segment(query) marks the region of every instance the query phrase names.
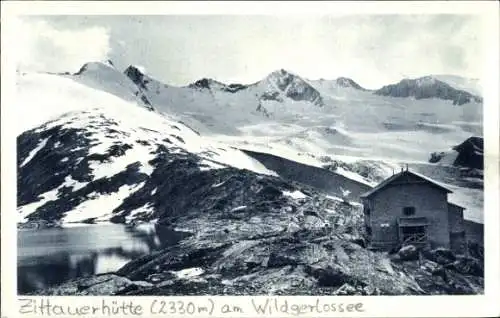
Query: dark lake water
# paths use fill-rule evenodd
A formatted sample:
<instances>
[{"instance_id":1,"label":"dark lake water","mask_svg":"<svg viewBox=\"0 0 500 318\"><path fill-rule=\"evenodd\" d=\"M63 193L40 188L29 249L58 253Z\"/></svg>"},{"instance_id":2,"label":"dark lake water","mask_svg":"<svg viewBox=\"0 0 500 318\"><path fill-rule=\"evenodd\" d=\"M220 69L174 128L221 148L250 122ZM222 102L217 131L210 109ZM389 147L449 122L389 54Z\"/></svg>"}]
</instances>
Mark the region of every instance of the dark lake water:
<instances>
[{"instance_id":1,"label":"dark lake water","mask_svg":"<svg viewBox=\"0 0 500 318\"><path fill-rule=\"evenodd\" d=\"M154 251L176 243L188 234L151 224L141 224L135 227L129 227L118 224L103 224L101 225L84 225L71 227L43 229L39 230L25 229L18 231L18 291L20 295L62 283L71 279L115 271L131 260Z\"/></svg>"}]
</instances>

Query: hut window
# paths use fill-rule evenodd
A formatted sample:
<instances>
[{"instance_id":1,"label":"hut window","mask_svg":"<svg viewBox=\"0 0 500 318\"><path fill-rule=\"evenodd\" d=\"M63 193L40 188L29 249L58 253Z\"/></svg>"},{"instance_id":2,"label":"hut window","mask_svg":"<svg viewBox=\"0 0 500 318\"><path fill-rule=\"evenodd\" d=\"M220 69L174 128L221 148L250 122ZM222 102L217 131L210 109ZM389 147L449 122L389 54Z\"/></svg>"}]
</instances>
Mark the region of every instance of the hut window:
<instances>
[{"instance_id":1,"label":"hut window","mask_svg":"<svg viewBox=\"0 0 500 318\"><path fill-rule=\"evenodd\" d=\"M403 210L403 214L407 216L414 215L415 213L415 207L404 207Z\"/></svg>"}]
</instances>

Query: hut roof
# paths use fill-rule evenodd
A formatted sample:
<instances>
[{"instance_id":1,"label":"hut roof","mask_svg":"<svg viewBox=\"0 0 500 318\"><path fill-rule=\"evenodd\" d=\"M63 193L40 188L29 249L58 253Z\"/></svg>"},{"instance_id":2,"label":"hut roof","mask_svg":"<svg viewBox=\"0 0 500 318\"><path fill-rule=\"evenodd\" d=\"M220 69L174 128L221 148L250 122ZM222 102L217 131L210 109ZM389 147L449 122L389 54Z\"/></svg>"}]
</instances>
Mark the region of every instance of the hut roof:
<instances>
[{"instance_id":1,"label":"hut roof","mask_svg":"<svg viewBox=\"0 0 500 318\"><path fill-rule=\"evenodd\" d=\"M452 193L452 191L448 188L443 185L432 179L422 175L409 170L405 170L390 177L386 179L376 186L370 190L366 192L361 195L362 198L367 198L369 197L397 181L402 179L406 176L413 176L447 193Z\"/></svg>"},{"instance_id":2,"label":"hut roof","mask_svg":"<svg viewBox=\"0 0 500 318\"><path fill-rule=\"evenodd\" d=\"M448 202L448 205L459 208L460 209L465 210L465 207L459 205L451 202Z\"/></svg>"}]
</instances>

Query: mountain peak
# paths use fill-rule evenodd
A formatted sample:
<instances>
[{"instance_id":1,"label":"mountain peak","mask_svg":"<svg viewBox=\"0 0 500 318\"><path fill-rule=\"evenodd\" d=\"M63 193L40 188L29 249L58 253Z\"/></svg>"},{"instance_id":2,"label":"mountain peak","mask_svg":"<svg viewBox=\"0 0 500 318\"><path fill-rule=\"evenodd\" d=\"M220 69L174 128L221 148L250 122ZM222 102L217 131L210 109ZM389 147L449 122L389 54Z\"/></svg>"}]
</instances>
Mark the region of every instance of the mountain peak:
<instances>
[{"instance_id":1,"label":"mountain peak","mask_svg":"<svg viewBox=\"0 0 500 318\"><path fill-rule=\"evenodd\" d=\"M299 76L285 69L281 68L270 73L266 78L267 79L286 78L290 78L295 77L300 78Z\"/></svg>"},{"instance_id":2,"label":"mountain peak","mask_svg":"<svg viewBox=\"0 0 500 318\"><path fill-rule=\"evenodd\" d=\"M367 90L361 86L353 80L350 78L344 77L340 77L336 79L336 84L340 87L352 88L360 90Z\"/></svg>"},{"instance_id":3,"label":"mountain peak","mask_svg":"<svg viewBox=\"0 0 500 318\"><path fill-rule=\"evenodd\" d=\"M99 61L93 61L85 63L79 70L75 75L79 75L87 71L96 71L104 69L108 69L110 68L115 69L114 65L111 60L107 59L109 60Z\"/></svg>"},{"instance_id":4,"label":"mountain peak","mask_svg":"<svg viewBox=\"0 0 500 318\"><path fill-rule=\"evenodd\" d=\"M146 89L145 74L145 70L143 67L134 65L130 65L125 69L124 74L134 82L135 84L144 89Z\"/></svg>"},{"instance_id":5,"label":"mountain peak","mask_svg":"<svg viewBox=\"0 0 500 318\"><path fill-rule=\"evenodd\" d=\"M279 69L272 72L267 76L265 77L264 81L270 82L275 84L282 90L284 90L286 86L295 81L296 82L305 82L301 77L287 70L283 69Z\"/></svg>"},{"instance_id":6,"label":"mountain peak","mask_svg":"<svg viewBox=\"0 0 500 318\"><path fill-rule=\"evenodd\" d=\"M226 87L226 85L225 84L210 78L202 78L192 83L187 86L191 88L210 89L213 88L222 89Z\"/></svg>"},{"instance_id":7,"label":"mountain peak","mask_svg":"<svg viewBox=\"0 0 500 318\"><path fill-rule=\"evenodd\" d=\"M127 75L132 74L141 74L143 77L145 74L145 70L143 67L135 65L130 65L125 69L124 73Z\"/></svg>"},{"instance_id":8,"label":"mountain peak","mask_svg":"<svg viewBox=\"0 0 500 318\"><path fill-rule=\"evenodd\" d=\"M108 59L103 62L102 63L106 65L110 66L114 68L115 67L113 62L111 61L113 60Z\"/></svg>"},{"instance_id":9,"label":"mountain peak","mask_svg":"<svg viewBox=\"0 0 500 318\"><path fill-rule=\"evenodd\" d=\"M423 87L421 86L431 86L433 85L446 84L432 76L428 75L429 76L425 76L417 78L406 78L402 80L401 79L401 83L413 83L411 84Z\"/></svg>"},{"instance_id":10,"label":"mountain peak","mask_svg":"<svg viewBox=\"0 0 500 318\"><path fill-rule=\"evenodd\" d=\"M146 72L146 70L143 66L135 65L131 64L133 65L129 65L125 71L126 73L128 69L129 71L134 70L139 72L143 74L144 76Z\"/></svg>"},{"instance_id":11,"label":"mountain peak","mask_svg":"<svg viewBox=\"0 0 500 318\"><path fill-rule=\"evenodd\" d=\"M279 69L278 69L272 72L271 73L271 74L282 75L293 75L292 73L287 70L283 68Z\"/></svg>"},{"instance_id":12,"label":"mountain peak","mask_svg":"<svg viewBox=\"0 0 500 318\"><path fill-rule=\"evenodd\" d=\"M364 91L369 91L360 85L352 79L347 77L339 77L335 79L326 79L322 78L315 80L308 80L314 87L322 92L330 92L334 91L338 89L344 89Z\"/></svg>"},{"instance_id":13,"label":"mountain peak","mask_svg":"<svg viewBox=\"0 0 500 318\"><path fill-rule=\"evenodd\" d=\"M309 101L319 106L323 106L323 100L320 93L309 83L296 74L284 69L279 69L271 73L263 80L259 82L259 85L263 85L267 90L276 91L295 101Z\"/></svg>"}]
</instances>

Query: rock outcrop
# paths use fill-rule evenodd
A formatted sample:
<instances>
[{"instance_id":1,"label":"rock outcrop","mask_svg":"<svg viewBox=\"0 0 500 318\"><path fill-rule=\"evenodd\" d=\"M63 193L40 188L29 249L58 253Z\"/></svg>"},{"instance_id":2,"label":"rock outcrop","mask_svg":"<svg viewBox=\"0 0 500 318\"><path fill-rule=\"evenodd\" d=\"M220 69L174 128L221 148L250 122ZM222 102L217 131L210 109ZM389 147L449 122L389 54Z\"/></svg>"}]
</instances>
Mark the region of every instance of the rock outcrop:
<instances>
[{"instance_id":1,"label":"rock outcrop","mask_svg":"<svg viewBox=\"0 0 500 318\"><path fill-rule=\"evenodd\" d=\"M415 79L405 79L396 84L389 85L385 86L374 92L374 94L379 95L395 97L413 97L418 100L419 99L437 98L445 100L450 100L455 105L461 105L473 102L478 103L482 103L482 99L480 96L476 96L468 92L454 88L446 83L429 76Z\"/></svg>"},{"instance_id":2,"label":"rock outcrop","mask_svg":"<svg viewBox=\"0 0 500 318\"><path fill-rule=\"evenodd\" d=\"M458 155L455 160L454 165L470 168L483 170L484 166L484 158L483 151L484 153L483 138L481 137L474 136L469 138L462 143L452 148L457 151Z\"/></svg>"}]
</instances>

